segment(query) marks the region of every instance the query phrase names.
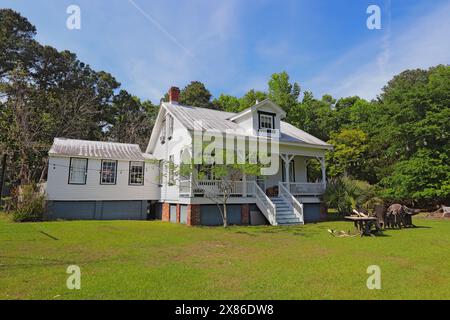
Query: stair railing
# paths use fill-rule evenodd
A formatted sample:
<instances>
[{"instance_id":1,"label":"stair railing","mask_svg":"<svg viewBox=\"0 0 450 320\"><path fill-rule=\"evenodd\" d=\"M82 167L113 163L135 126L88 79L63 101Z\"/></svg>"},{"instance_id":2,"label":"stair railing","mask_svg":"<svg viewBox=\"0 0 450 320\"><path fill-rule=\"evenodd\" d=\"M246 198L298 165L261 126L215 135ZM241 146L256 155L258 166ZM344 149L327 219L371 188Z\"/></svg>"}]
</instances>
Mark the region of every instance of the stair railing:
<instances>
[{"instance_id":1,"label":"stair railing","mask_svg":"<svg viewBox=\"0 0 450 320\"><path fill-rule=\"evenodd\" d=\"M278 190L279 196L286 200L293 209L294 213L300 220L302 224L304 224L303 205L303 204L298 201L290 192L286 186L281 182L279 182L279 186Z\"/></svg>"},{"instance_id":2,"label":"stair railing","mask_svg":"<svg viewBox=\"0 0 450 320\"><path fill-rule=\"evenodd\" d=\"M277 225L276 214L276 207L275 205L260 187L254 180L254 186L256 201L256 203L258 207L267 219L268 220L270 224L275 226Z\"/></svg>"}]
</instances>

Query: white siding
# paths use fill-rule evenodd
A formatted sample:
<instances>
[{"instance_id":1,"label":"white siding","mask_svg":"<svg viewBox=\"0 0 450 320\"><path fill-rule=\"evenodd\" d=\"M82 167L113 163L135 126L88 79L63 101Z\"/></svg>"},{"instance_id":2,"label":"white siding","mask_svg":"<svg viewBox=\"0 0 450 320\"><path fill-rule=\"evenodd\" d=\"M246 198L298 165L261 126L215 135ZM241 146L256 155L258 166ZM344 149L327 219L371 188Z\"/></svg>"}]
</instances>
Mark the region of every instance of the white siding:
<instances>
[{"instance_id":1,"label":"white siding","mask_svg":"<svg viewBox=\"0 0 450 320\"><path fill-rule=\"evenodd\" d=\"M274 118L275 125L275 129L280 129L280 121L281 121L279 112L269 106L262 106L255 110L253 110L249 113L247 115L243 116L236 121L244 131L251 135L255 136L259 135L258 130L259 132L259 118L258 111L264 112L275 113L275 120Z\"/></svg>"},{"instance_id":2,"label":"white siding","mask_svg":"<svg viewBox=\"0 0 450 320\"><path fill-rule=\"evenodd\" d=\"M131 186L128 184L129 174L129 161L118 161L117 179L115 185L100 185L100 177L101 159L88 159L88 169L86 185L74 185L68 183L70 157L62 157L50 156L47 185L47 194L48 200L58 200L62 201L77 200L158 200L160 197L157 168L153 163L145 162L144 182L144 186Z\"/></svg>"},{"instance_id":3,"label":"white siding","mask_svg":"<svg viewBox=\"0 0 450 320\"><path fill-rule=\"evenodd\" d=\"M158 139L152 154L155 159L164 160L167 164L170 155L174 155L174 161L177 165L180 164L181 152L184 149L191 146L191 136L189 132L180 122L177 118L174 118L174 130L172 139L168 140L167 137L164 144L161 143L159 139L160 133L158 135ZM166 166L162 175L161 200L162 201L179 201L179 179L175 178L175 185L171 186L168 185L168 169Z\"/></svg>"}]
</instances>

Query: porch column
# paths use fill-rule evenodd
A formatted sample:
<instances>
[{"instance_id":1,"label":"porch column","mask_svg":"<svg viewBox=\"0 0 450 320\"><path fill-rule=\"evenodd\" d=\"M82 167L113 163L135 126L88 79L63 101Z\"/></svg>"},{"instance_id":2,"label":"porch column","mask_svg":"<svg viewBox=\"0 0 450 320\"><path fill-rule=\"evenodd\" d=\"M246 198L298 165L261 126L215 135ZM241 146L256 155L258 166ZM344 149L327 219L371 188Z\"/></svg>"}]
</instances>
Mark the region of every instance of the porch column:
<instances>
[{"instance_id":1,"label":"porch column","mask_svg":"<svg viewBox=\"0 0 450 320\"><path fill-rule=\"evenodd\" d=\"M295 156L296 155L282 154L281 153L281 157L284 163L285 167L285 180L287 189L290 191L290 173L289 166L290 168L290 163L293 159Z\"/></svg>"},{"instance_id":2,"label":"porch column","mask_svg":"<svg viewBox=\"0 0 450 320\"><path fill-rule=\"evenodd\" d=\"M290 177L289 164L290 166L289 156L286 155L286 160L284 161L285 163L285 182L287 183L287 187L289 191L290 185Z\"/></svg>"},{"instance_id":3,"label":"porch column","mask_svg":"<svg viewBox=\"0 0 450 320\"><path fill-rule=\"evenodd\" d=\"M320 159L321 166L322 172L322 181L324 189L325 191L326 187L326 171L325 158L323 157L321 158Z\"/></svg>"},{"instance_id":4,"label":"porch column","mask_svg":"<svg viewBox=\"0 0 450 320\"><path fill-rule=\"evenodd\" d=\"M242 197L246 197L247 195L247 179L246 174L244 171L242 178L243 187L242 192Z\"/></svg>"}]
</instances>

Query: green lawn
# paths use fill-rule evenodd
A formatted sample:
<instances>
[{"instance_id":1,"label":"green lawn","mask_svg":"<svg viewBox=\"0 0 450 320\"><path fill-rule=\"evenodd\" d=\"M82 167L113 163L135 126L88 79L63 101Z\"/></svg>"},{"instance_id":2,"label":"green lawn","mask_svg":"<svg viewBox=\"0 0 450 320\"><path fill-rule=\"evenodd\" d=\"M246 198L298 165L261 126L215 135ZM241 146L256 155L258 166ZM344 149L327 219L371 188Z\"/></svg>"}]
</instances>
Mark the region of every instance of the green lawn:
<instances>
[{"instance_id":1,"label":"green lawn","mask_svg":"<svg viewBox=\"0 0 450 320\"><path fill-rule=\"evenodd\" d=\"M161 222L139 221L93 221L30 223L17 224L10 222L3 215L0 219L0 299L352 299L407 298L416 299L441 298L450 299L450 221L422 219L414 220L420 228L386 231L384 237L368 238L334 238L328 234L327 229L349 230L353 224L346 222L328 222L292 227L236 227L224 228L191 227ZM380 265L382 274L382 290L368 290L366 286L367 266ZM72 264L81 266L81 290L66 289L66 267Z\"/></svg>"}]
</instances>

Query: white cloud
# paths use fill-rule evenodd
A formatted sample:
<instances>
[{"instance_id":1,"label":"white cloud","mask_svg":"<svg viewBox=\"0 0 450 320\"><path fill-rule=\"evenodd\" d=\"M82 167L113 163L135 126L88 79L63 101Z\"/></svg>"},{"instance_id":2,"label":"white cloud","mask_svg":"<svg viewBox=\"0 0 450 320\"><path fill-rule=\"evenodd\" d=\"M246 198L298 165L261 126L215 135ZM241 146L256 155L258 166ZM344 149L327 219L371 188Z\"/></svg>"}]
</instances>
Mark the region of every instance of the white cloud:
<instances>
[{"instance_id":1,"label":"white cloud","mask_svg":"<svg viewBox=\"0 0 450 320\"><path fill-rule=\"evenodd\" d=\"M130 4L138 4L139 10L133 5L136 10L136 19L145 19L147 23L143 24L148 32L148 38L152 40L152 44L146 44L142 50L147 50L145 57L130 59L129 66L125 71L129 78L128 89L138 95L150 98L153 102L157 102L170 86L175 85L182 87L192 80L198 80L204 82L208 86L227 81L238 72L237 64L239 60L233 54L233 47L230 43L233 39L234 32L238 27L239 3L233 0L218 2L179 3L177 10L168 11L164 5L157 8L157 4L147 5L140 5L140 2L130 0ZM130 51L124 56L130 56ZM124 51L130 50L123 47Z\"/></svg>"},{"instance_id":2,"label":"white cloud","mask_svg":"<svg viewBox=\"0 0 450 320\"><path fill-rule=\"evenodd\" d=\"M425 68L439 64L450 64L450 18L450 4L447 3L421 18L411 20L400 26L396 25L387 26L384 31L371 31L382 33L382 37L378 40L364 43L350 50L343 56L327 67L314 78L306 82L306 86L316 94L330 93L336 97L358 95L367 99L375 98L381 91L382 87L396 74L406 69Z\"/></svg>"}]
</instances>

